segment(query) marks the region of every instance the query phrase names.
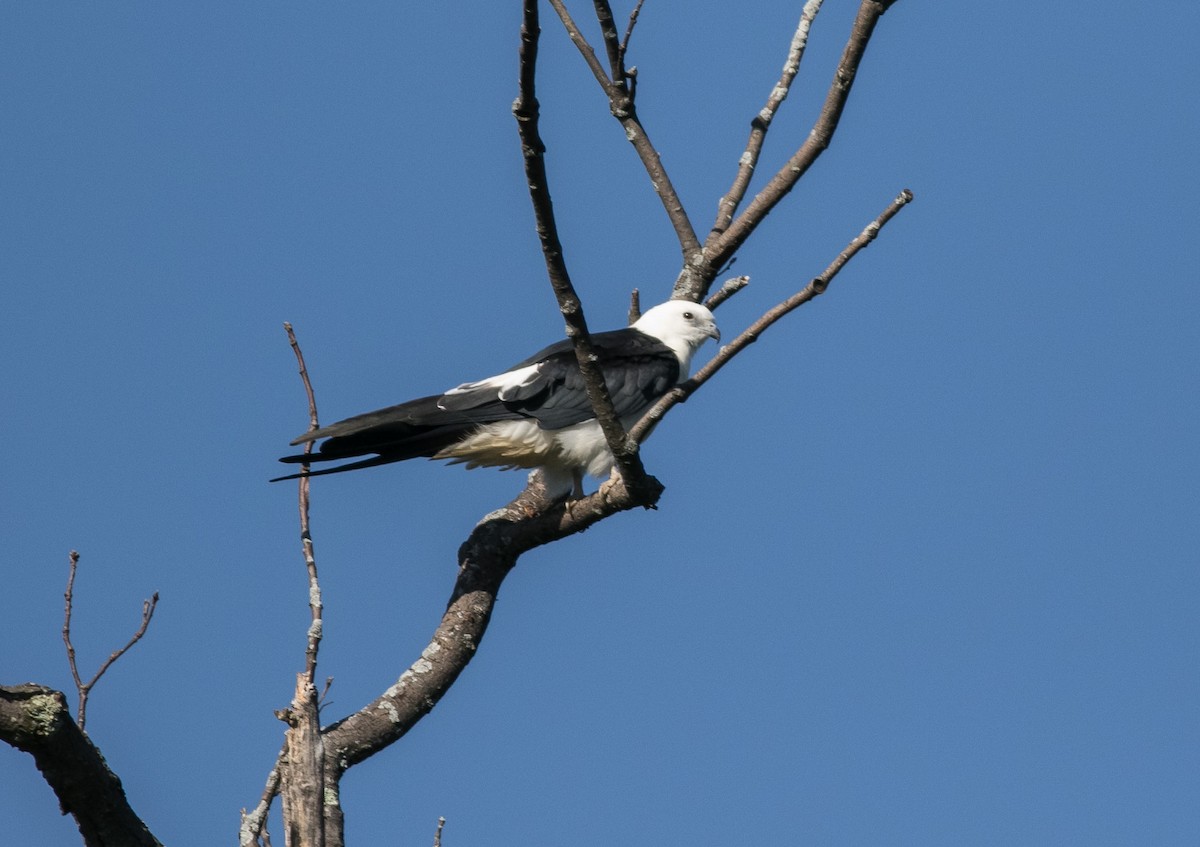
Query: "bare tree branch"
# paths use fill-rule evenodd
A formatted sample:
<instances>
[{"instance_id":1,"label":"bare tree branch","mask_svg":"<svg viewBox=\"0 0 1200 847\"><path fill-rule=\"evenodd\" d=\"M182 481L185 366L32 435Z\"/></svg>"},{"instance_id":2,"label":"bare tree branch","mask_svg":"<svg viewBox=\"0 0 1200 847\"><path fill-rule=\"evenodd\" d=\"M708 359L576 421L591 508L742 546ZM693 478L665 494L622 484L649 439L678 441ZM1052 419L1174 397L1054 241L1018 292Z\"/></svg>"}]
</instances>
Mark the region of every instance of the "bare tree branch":
<instances>
[{"instance_id":1,"label":"bare tree branch","mask_svg":"<svg viewBox=\"0 0 1200 847\"><path fill-rule=\"evenodd\" d=\"M580 52L585 62L604 91L608 94L612 83L596 54L594 50L579 28L561 0L549 0L550 4L559 16L570 38Z\"/></svg>"},{"instance_id":2,"label":"bare tree branch","mask_svg":"<svg viewBox=\"0 0 1200 847\"><path fill-rule=\"evenodd\" d=\"M542 488L534 483L508 505L484 517L459 549L459 572L448 607L429 644L418 658L384 694L352 715L325 728L326 761L344 769L353 766L399 739L435 706L475 654L487 628L500 585L523 553L582 531L617 512L643 507L645 503L628 488L621 476L612 477L590 496L576 501L549 503Z\"/></svg>"},{"instance_id":3,"label":"bare tree branch","mask_svg":"<svg viewBox=\"0 0 1200 847\"><path fill-rule=\"evenodd\" d=\"M115 651L104 661L89 682L83 682L78 671L75 649L71 637L71 621L73 606L73 589L80 556L78 552L72 550L69 554L69 573L67 585L64 594L64 623L62 629L62 636L65 646L70 669L78 694L78 726L80 731L84 731L87 703L90 692L107 670L144 636L152 619L159 597L156 591L150 599L143 601L142 617L140 625L131 638L124 646Z\"/></svg>"},{"instance_id":4,"label":"bare tree branch","mask_svg":"<svg viewBox=\"0 0 1200 847\"><path fill-rule=\"evenodd\" d=\"M857 235L829 266L800 291L769 310L730 343L721 347L717 354L693 376L659 399L629 431L630 440L643 440L671 408L688 398L735 356L755 341L768 328L786 314L824 293L831 281L850 259L874 240L882 227L913 199L913 193L905 188L881 214Z\"/></svg>"},{"instance_id":5,"label":"bare tree branch","mask_svg":"<svg viewBox=\"0 0 1200 847\"><path fill-rule=\"evenodd\" d=\"M787 96L800 67L812 23L820 10L823 0L809 0L803 8L799 23L792 38L780 78L773 87L764 106L751 122L751 131L745 150L739 159L738 172L730 189L720 200L714 226L707 239L708 243L727 229L744 197L759 159L767 131L778 109Z\"/></svg>"},{"instance_id":6,"label":"bare tree branch","mask_svg":"<svg viewBox=\"0 0 1200 847\"><path fill-rule=\"evenodd\" d=\"M264 790L259 802L251 812L242 809L241 821L239 829L239 847L255 847L260 843L265 847L269 847L269 837L266 830L267 817L274 797L278 794L282 775L281 763L286 753L286 745L279 755L277 763L269 773Z\"/></svg>"},{"instance_id":7,"label":"bare tree branch","mask_svg":"<svg viewBox=\"0 0 1200 847\"><path fill-rule=\"evenodd\" d=\"M859 66L878 20L896 0L862 0L854 23L817 121L803 144L755 197L743 212L722 232L707 241L705 258L710 267L719 267L739 248L780 200L789 193L808 169L829 145L836 130L853 84ZM695 299L706 293L707 283L702 279L688 278L685 274L678 282L673 296Z\"/></svg>"},{"instance_id":8,"label":"bare tree branch","mask_svg":"<svg viewBox=\"0 0 1200 847\"><path fill-rule=\"evenodd\" d=\"M597 18L601 31L610 65L609 77L613 83L622 84L625 78L621 46L609 0L593 0Z\"/></svg>"},{"instance_id":9,"label":"bare tree branch","mask_svg":"<svg viewBox=\"0 0 1200 847\"><path fill-rule=\"evenodd\" d=\"M638 0L630 15L624 35L620 45L620 54L622 67L624 68L624 61L634 29L639 18L640 13L645 0ZM630 72L626 70L627 75Z\"/></svg>"},{"instance_id":10,"label":"bare tree branch","mask_svg":"<svg viewBox=\"0 0 1200 847\"><path fill-rule=\"evenodd\" d=\"M290 725L285 738L281 791L286 847L325 847L327 840L341 843L340 815L335 833L327 831L326 813L330 805L325 783L324 747L320 730L318 697L315 680L319 649L323 633L323 602L310 526L310 479L302 475L298 481L298 502L302 549L307 574L310 622L306 635L305 669L297 678L294 696L289 708L280 715ZM315 397L302 352L290 322L283 325L295 357L307 398L311 431L320 427ZM311 453L313 444L305 444L305 453Z\"/></svg>"},{"instance_id":11,"label":"bare tree branch","mask_svg":"<svg viewBox=\"0 0 1200 847\"><path fill-rule=\"evenodd\" d=\"M323 631L323 603L310 528L310 478L302 475L298 481L298 502L302 549L309 585L310 624L307 634L305 674L309 685L314 685L320 643ZM291 324L284 322L284 328L297 361L298 369L307 398L310 423L309 432L320 427L315 397L302 352ZM310 454L313 448L313 442L307 442L304 447L304 454ZM308 472L309 466L305 463L303 470Z\"/></svg>"},{"instance_id":12,"label":"bare tree branch","mask_svg":"<svg viewBox=\"0 0 1200 847\"><path fill-rule=\"evenodd\" d=\"M710 311L714 310L724 302L747 286L750 281L749 276L741 275L729 279L715 292L704 302L706 306Z\"/></svg>"},{"instance_id":13,"label":"bare tree branch","mask_svg":"<svg viewBox=\"0 0 1200 847\"><path fill-rule=\"evenodd\" d=\"M545 147L541 139L538 126L539 112L535 81L538 41L540 33L536 0L525 0L520 52L520 93L513 105L513 113L517 120L529 190L534 209L537 229L550 281L566 324L566 335L571 339L593 409L622 476L633 489L643 493L649 505L661 492L661 485L647 475L641 462L636 445L631 449L623 427L614 410L611 398L591 342L581 302L570 280L557 230L544 160Z\"/></svg>"},{"instance_id":14,"label":"bare tree branch","mask_svg":"<svg viewBox=\"0 0 1200 847\"><path fill-rule=\"evenodd\" d=\"M63 813L73 815L87 847L110 847L115 844L135 847L161 847L160 843L132 809L118 777L109 768L99 750L71 718L65 695L58 691L34 684L0 687L0 739L32 755L38 769L57 797Z\"/></svg>"},{"instance_id":15,"label":"bare tree branch","mask_svg":"<svg viewBox=\"0 0 1200 847\"><path fill-rule=\"evenodd\" d=\"M621 125L642 162L671 222L680 245L685 264L693 264L701 260L701 245L680 198L661 161L660 156L638 118L633 96L627 79L613 80L609 78L590 45L579 29L562 0L549 0L585 61L608 98L611 112Z\"/></svg>"}]
</instances>

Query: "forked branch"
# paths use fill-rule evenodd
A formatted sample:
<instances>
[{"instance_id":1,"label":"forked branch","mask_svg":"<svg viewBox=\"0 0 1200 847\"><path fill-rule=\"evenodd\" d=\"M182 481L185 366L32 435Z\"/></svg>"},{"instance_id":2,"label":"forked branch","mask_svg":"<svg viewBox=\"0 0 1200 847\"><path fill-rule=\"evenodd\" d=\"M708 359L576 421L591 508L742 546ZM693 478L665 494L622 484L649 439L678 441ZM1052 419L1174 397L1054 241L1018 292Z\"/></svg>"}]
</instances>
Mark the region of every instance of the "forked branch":
<instances>
[{"instance_id":1,"label":"forked branch","mask_svg":"<svg viewBox=\"0 0 1200 847\"><path fill-rule=\"evenodd\" d=\"M548 0L609 101L610 111L619 121L642 162L674 228L682 250L683 266L671 296L698 302L705 297L716 276L776 204L791 191L832 140L860 64L878 19L897 0L863 0L818 118L806 140L739 216L735 215L748 190L771 121L789 91L800 65L811 26L821 6L821 0L807 0L792 38L782 72L763 107L752 122L751 133L730 189L721 199L714 225L702 247L685 209L637 113L631 82L636 79L625 70L625 52L641 3L633 10L624 41L617 41L615 24L608 0L593 0L609 61L607 70L567 9L564 0Z\"/></svg>"},{"instance_id":2,"label":"forked branch","mask_svg":"<svg viewBox=\"0 0 1200 847\"><path fill-rule=\"evenodd\" d=\"M88 698L92 689L109 668L140 640L145 635L155 610L159 597L157 592L143 602L141 623L129 641L122 647L112 653L101 665L90 680L84 682L79 674L71 633L71 624L74 595L74 585L80 557L79 553L73 550L69 554L69 574L64 596L64 619L62 634L71 673L78 695L78 717L77 721L80 731L84 731Z\"/></svg>"},{"instance_id":3,"label":"forked branch","mask_svg":"<svg viewBox=\"0 0 1200 847\"><path fill-rule=\"evenodd\" d=\"M889 205L886 209L849 243L821 274L811 280L804 288L766 312L729 344L722 346L716 355L692 377L662 397L629 431L629 439L641 442L669 410L689 397L711 378L735 356L758 339L763 332L785 315L825 292L832 280L851 259L874 240L883 226L914 198L912 192L905 188Z\"/></svg>"}]
</instances>

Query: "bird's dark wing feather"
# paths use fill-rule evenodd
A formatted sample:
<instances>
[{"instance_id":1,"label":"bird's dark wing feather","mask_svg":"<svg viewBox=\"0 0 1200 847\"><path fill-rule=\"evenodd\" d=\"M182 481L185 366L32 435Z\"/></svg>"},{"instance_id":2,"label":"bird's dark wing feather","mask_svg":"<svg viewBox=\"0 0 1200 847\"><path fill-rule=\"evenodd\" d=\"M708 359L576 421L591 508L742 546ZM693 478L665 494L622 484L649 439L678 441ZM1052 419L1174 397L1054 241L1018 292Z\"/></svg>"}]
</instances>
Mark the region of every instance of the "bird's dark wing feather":
<instances>
[{"instance_id":1,"label":"bird's dark wing feather","mask_svg":"<svg viewBox=\"0 0 1200 847\"><path fill-rule=\"evenodd\" d=\"M593 335L591 339L617 414L623 416L637 414L677 383L680 363L671 349L657 339L637 330L627 328ZM571 340L562 340L507 369L513 371L539 364L537 376L528 380L517 389L506 392L505 409L536 419L542 429L556 430L594 418ZM496 398L495 388L482 386L477 390L460 391L442 396L440 403L443 409L465 412Z\"/></svg>"},{"instance_id":2,"label":"bird's dark wing feather","mask_svg":"<svg viewBox=\"0 0 1200 847\"><path fill-rule=\"evenodd\" d=\"M387 454L387 461L398 461L423 456L431 456L458 440L481 424L524 417L520 413L508 410L498 401L463 410L447 411L437 406L441 396L430 396L352 417L302 435L292 441L293 446L326 438L316 453L283 457L281 461L292 463L334 460L372 453Z\"/></svg>"},{"instance_id":3,"label":"bird's dark wing feather","mask_svg":"<svg viewBox=\"0 0 1200 847\"><path fill-rule=\"evenodd\" d=\"M540 364L537 374L500 401L496 386L422 398L353 417L301 435L291 443L295 445L326 439L315 453L285 456L280 460L287 463L310 463L377 454L372 458L310 473L315 476L421 457L431 457L462 439L482 424L533 418L543 430L559 429L594 418L570 340L553 344L509 370ZM618 416L627 416L639 413L678 382L679 362L671 349L650 335L629 328L592 335L592 341Z\"/></svg>"}]
</instances>

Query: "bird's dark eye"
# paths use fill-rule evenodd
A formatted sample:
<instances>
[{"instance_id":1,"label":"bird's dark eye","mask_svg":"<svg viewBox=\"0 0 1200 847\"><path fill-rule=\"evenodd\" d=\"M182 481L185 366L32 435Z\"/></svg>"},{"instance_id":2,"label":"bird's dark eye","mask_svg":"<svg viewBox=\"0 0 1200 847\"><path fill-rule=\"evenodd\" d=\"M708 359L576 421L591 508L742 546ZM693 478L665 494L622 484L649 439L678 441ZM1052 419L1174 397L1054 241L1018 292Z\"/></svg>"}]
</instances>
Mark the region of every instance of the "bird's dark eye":
<instances>
[{"instance_id":1,"label":"bird's dark eye","mask_svg":"<svg viewBox=\"0 0 1200 847\"><path fill-rule=\"evenodd\" d=\"M690 311L683 312L683 317L688 320L694 319L694 314Z\"/></svg>"}]
</instances>

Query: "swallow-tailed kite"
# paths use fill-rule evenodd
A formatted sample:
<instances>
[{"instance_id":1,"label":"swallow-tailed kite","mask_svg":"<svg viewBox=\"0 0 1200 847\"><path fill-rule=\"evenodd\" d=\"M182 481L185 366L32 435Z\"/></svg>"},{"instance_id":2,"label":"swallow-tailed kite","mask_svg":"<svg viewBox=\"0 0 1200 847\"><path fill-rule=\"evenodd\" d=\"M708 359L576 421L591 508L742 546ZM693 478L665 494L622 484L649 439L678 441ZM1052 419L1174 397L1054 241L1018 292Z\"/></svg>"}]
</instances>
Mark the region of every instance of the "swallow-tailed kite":
<instances>
[{"instance_id":1,"label":"swallow-tailed kite","mask_svg":"<svg viewBox=\"0 0 1200 847\"><path fill-rule=\"evenodd\" d=\"M590 405L571 341L564 339L493 377L460 385L445 392L360 415L301 435L290 443L296 445L326 439L313 454L284 456L281 461L289 463L319 462L371 456L348 464L278 478L285 479L339 472L421 457L450 460L470 467L543 468L549 495L559 497L578 490L583 473L598 477L609 475L614 461ZM670 301L648 310L628 328L590 335L618 417L629 428L659 398L688 376L693 353L709 338L721 338L712 314L705 306L685 301Z\"/></svg>"}]
</instances>

